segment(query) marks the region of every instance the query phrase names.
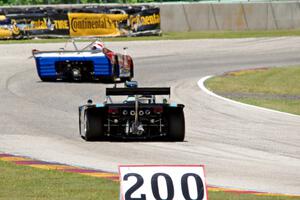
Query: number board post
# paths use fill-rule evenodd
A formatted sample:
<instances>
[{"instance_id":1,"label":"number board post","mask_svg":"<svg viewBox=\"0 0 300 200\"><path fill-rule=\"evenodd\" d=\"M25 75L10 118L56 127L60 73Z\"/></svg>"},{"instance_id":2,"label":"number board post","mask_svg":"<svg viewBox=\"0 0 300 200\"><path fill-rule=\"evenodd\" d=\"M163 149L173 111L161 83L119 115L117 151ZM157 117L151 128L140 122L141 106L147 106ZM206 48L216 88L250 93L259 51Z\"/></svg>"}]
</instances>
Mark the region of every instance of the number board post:
<instances>
[{"instance_id":1,"label":"number board post","mask_svg":"<svg viewBox=\"0 0 300 200\"><path fill-rule=\"evenodd\" d=\"M202 165L119 165L120 185L120 195L122 200L208 200L204 166Z\"/></svg>"}]
</instances>

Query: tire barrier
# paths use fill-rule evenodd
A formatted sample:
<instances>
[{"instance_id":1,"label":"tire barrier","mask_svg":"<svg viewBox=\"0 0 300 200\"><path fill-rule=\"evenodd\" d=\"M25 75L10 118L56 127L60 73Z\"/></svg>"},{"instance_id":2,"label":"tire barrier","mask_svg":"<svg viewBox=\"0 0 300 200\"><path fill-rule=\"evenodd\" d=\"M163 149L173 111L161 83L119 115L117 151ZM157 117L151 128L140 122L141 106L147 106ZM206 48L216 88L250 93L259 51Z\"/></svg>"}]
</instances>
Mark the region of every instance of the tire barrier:
<instances>
[{"instance_id":1,"label":"tire barrier","mask_svg":"<svg viewBox=\"0 0 300 200\"><path fill-rule=\"evenodd\" d=\"M30 7L0 8L0 39L15 39L41 37L67 37L96 36L107 37L126 36L155 35L160 34L160 12L158 7L154 6L145 6L85 6L76 8L72 7L63 8L47 7Z\"/></svg>"}]
</instances>

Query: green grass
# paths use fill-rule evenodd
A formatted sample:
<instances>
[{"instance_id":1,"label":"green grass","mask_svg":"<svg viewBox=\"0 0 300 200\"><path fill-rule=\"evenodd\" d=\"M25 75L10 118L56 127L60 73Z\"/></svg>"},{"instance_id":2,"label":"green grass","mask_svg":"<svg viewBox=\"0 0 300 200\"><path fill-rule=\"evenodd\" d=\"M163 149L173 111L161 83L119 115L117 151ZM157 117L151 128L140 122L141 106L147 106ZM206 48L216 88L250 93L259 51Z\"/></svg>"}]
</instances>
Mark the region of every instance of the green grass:
<instances>
[{"instance_id":1,"label":"green grass","mask_svg":"<svg viewBox=\"0 0 300 200\"><path fill-rule=\"evenodd\" d=\"M216 93L238 101L259 106L300 115L300 65L295 67L274 68L239 71L227 73L221 76L213 77L205 82L206 87Z\"/></svg>"},{"instance_id":2,"label":"green grass","mask_svg":"<svg viewBox=\"0 0 300 200\"><path fill-rule=\"evenodd\" d=\"M295 29L293 30L281 30L261 31L212 31L192 32L187 32L183 33L173 32L165 33L162 38L169 39L210 39L237 38L242 38L263 37L271 37L292 36L300 36L300 29Z\"/></svg>"},{"instance_id":3,"label":"green grass","mask_svg":"<svg viewBox=\"0 0 300 200\"><path fill-rule=\"evenodd\" d=\"M269 101L271 100L245 98L237 98L236 100L244 103L258 106L272 109L276 110L300 115L300 100L275 100Z\"/></svg>"},{"instance_id":4,"label":"green grass","mask_svg":"<svg viewBox=\"0 0 300 200\"><path fill-rule=\"evenodd\" d=\"M300 29L295 29L291 30L284 30L262 31L213 31L191 32L167 32L162 34L162 36L158 36L136 37L125 37L107 38L103 38L104 41L134 41L157 40L171 40L194 39L212 39L235 38L240 38L263 37L270 37L293 36L300 36ZM68 39L56 38L58 39L36 39L30 40L32 39L14 40L0 40L0 44L21 43L51 43L64 42Z\"/></svg>"},{"instance_id":5,"label":"green grass","mask_svg":"<svg viewBox=\"0 0 300 200\"><path fill-rule=\"evenodd\" d=\"M209 198L209 200L299 200L300 198L300 197L284 196L266 196L247 194L241 194L225 192L209 192L208 196Z\"/></svg>"},{"instance_id":6,"label":"green grass","mask_svg":"<svg viewBox=\"0 0 300 200\"><path fill-rule=\"evenodd\" d=\"M46 170L33 168L26 166L18 166L10 162L0 161L0 200L54 200L58 199L63 200L68 199L77 200L75 199L96 200L117 200L119 197L119 183L104 179L91 177L82 175L51 170ZM276 196L258 196L247 194L240 194L221 192L216 192L210 191L209 196L210 200L300 200L300 197Z\"/></svg>"},{"instance_id":7,"label":"green grass","mask_svg":"<svg viewBox=\"0 0 300 200\"><path fill-rule=\"evenodd\" d=\"M62 199L83 200L81 199L91 200L95 199L102 200L118 199L119 187L118 183L103 179L85 176L77 174L61 172L60 171L36 169L34 168L24 166L20 166L7 162L0 161L0 200L40 200L49 199L53 200Z\"/></svg>"}]
</instances>

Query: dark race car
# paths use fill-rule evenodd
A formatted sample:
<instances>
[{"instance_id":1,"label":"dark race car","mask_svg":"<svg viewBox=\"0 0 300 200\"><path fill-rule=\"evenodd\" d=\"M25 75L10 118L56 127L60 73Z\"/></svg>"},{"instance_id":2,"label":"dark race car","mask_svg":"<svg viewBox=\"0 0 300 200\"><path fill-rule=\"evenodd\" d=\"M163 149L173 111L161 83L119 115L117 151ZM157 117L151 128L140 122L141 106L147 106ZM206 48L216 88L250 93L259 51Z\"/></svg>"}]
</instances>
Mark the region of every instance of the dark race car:
<instances>
[{"instance_id":1,"label":"dark race car","mask_svg":"<svg viewBox=\"0 0 300 200\"><path fill-rule=\"evenodd\" d=\"M72 41L75 50L66 50L63 48L58 51L41 51L34 49L32 53L35 60L38 74L42 81L54 81L58 80L67 81L121 81L131 80L134 75L132 58L126 54L126 48L124 48L124 54L116 53L106 48L98 41L96 41L79 50L74 41Z\"/></svg>"},{"instance_id":2,"label":"dark race car","mask_svg":"<svg viewBox=\"0 0 300 200\"><path fill-rule=\"evenodd\" d=\"M133 87L129 87L125 88L106 88L106 100L100 104L94 104L90 99L86 104L79 107L79 124L80 134L82 138L88 141L97 140L102 140L110 138L121 139L135 139L139 140L150 139L154 139L172 141L183 141L185 136L185 122L183 109L185 105L173 103L169 103L168 99L162 97L161 102L158 102L158 96L170 96L170 88L142 87L143 88ZM112 96L128 96L120 103L112 103ZM129 85L136 85L129 81Z\"/></svg>"}]
</instances>

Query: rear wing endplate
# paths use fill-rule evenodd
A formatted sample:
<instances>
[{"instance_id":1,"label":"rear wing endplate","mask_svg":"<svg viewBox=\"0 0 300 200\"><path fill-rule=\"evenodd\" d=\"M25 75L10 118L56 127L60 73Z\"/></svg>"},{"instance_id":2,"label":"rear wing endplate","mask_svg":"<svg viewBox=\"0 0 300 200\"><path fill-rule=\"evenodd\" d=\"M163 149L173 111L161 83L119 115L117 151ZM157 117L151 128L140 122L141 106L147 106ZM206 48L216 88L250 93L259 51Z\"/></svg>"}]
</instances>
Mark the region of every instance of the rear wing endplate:
<instances>
[{"instance_id":1,"label":"rear wing endplate","mask_svg":"<svg viewBox=\"0 0 300 200\"><path fill-rule=\"evenodd\" d=\"M132 95L170 95L170 87L149 87L145 87L141 88L106 88L106 96L115 96Z\"/></svg>"}]
</instances>

